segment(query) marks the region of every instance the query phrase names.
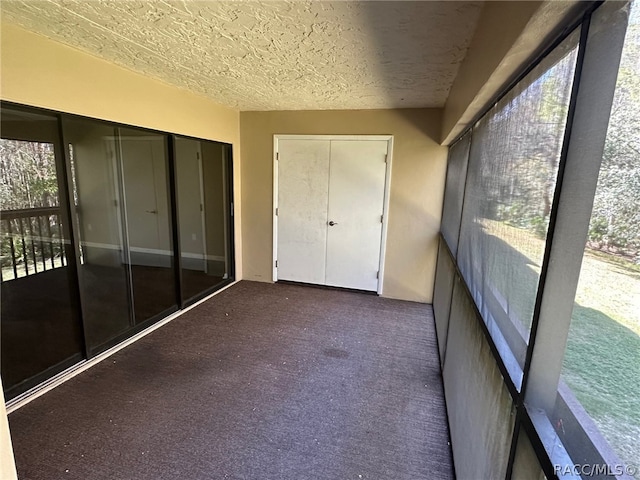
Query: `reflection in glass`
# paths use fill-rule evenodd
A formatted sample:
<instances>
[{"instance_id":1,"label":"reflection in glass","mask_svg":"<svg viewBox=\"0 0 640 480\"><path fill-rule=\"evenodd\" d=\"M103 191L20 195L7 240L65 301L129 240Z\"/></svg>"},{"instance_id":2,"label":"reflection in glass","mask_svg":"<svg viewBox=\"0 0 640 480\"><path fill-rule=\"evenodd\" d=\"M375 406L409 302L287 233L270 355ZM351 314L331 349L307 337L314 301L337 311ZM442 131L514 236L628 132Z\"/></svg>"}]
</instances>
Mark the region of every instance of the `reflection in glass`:
<instances>
[{"instance_id":1,"label":"reflection in glass","mask_svg":"<svg viewBox=\"0 0 640 480\"><path fill-rule=\"evenodd\" d=\"M177 137L175 144L175 151L178 211L182 269L182 295L185 300L193 297L225 281L230 276L229 267L228 224L227 207L228 203L227 174L226 167L229 154L229 146L221 143L201 141Z\"/></svg>"},{"instance_id":2,"label":"reflection in glass","mask_svg":"<svg viewBox=\"0 0 640 480\"><path fill-rule=\"evenodd\" d=\"M69 258L73 263L73 253L69 240L69 224L63 202L62 162L60 145L57 139L58 124L55 116L3 108L0 147L0 204L1 296L0 335L1 371L6 399L12 398L52 375L56 374L82 358L82 336L79 317L74 309L71 284L74 273L69 266Z\"/></svg>"},{"instance_id":3,"label":"reflection in glass","mask_svg":"<svg viewBox=\"0 0 640 480\"><path fill-rule=\"evenodd\" d=\"M64 121L63 125L70 158L75 206L74 211L78 226L78 238L81 255L78 271L83 318L89 350L93 351L128 330L131 326L129 275L122 206L122 192L117 155L117 132L115 128L104 123L76 119Z\"/></svg>"},{"instance_id":4,"label":"reflection in glass","mask_svg":"<svg viewBox=\"0 0 640 480\"><path fill-rule=\"evenodd\" d=\"M577 31L564 41L482 119L474 129L468 167L469 171L463 210L458 259L461 271L468 285L506 364L515 379L521 375L532 318L565 127L577 53Z\"/></svg>"},{"instance_id":5,"label":"reflection in glass","mask_svg":"<svg viewBox=\"0 0 640 480\"><path fill-rule=\"evenodd\" d=\"M121 170L124 195L124 210L131 278L135 324L139 324L170 309L177 309L173 247L171 237L171 228L168 188L167 136L137 129L120 128L117 151Z\"/></svg>"},{"instance_id":6,"label":"reflection in glass","mask_svg":"<svg viewBox=\"0 0 640 480\"><path fill-rule=\"evenodd\" d=\"M64 119L63 128L68 145L80 249L79 280L84 324L90 353L96 353L112 344L137 325L173 307L177 308L168 200L166 136L132 129L120 129L106 123L82 119Z\"/></svg>"},{"instance_id":7,"label":"reflection in glass","mask_svg":"<svg viewBox=\"0 0 640 480\"><path fill-rule=\"evenodd\" d=\"M640 462L640 140L640 2L632 5L618 76L617 83L589 229L588 241L583 259L562 372L563 380L572 389L557 398L555 421L559 436L570 445L573 441L572 431L576 426L576 421L566 407L566 398L574 395L623 463L638 466Z\"/></svg>"}]
</instances>

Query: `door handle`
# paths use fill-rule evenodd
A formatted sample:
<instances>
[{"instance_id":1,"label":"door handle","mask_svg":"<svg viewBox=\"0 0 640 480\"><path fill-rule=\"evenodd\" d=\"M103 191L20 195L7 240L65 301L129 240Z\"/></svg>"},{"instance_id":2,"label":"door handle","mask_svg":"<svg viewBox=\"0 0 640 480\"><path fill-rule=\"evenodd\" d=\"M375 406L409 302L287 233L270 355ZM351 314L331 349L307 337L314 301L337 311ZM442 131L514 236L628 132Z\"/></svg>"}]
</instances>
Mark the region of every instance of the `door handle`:
<instances>
[{"instance_id":1,"label":"door handle","mask_svg":"<svg viewBox=\"0 0 640 480\"><path fill-rule=\"evenodd\" d=\"M159 212L156 210L146 210L146 213L156 214Z\"/></svg>"},{"instance_id":2,"label":"door handle","mask_svg":"<svg viewBox=\"0 0 640 480\"><path fill-rule=\"evenodd\" d=\"M333 221L329 221L328 224L329 226L333 226L338 224L338 223Z\"/></svg>"}]
</instances>

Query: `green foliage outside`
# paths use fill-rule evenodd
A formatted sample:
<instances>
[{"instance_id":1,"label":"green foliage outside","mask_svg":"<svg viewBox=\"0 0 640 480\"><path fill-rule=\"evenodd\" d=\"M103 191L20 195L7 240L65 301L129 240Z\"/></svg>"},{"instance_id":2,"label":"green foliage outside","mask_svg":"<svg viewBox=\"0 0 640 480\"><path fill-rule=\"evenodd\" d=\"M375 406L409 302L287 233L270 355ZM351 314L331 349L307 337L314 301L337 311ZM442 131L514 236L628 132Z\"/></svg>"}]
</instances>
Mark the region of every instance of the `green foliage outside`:
<instances>
[{"instance_id":1,"label":"green foliage outside","mask_svg":"<svg viewBox=\"0 0 640 480\"><path fill-rule=\"evenodd\" d=\"M2 139L0 143L0 210L4 212L23 209L58 206L58 191L53 144L44 143L8 140ZM30 273L34 273L34 263L37 263L38 271L43 271L43 261L48 269L60 264L59 257L64 253L60 243L61 231L57 215L8 219L4 213L0 222L0 263L4 280L14 278L13 263L15 258L18 277L25 275L27 267Z\"/></svg>"},{"instance_id":2,"label":"green foliage outside","mask_svg":"<svg viewBox=\"0 0 640 480\"><path fill-rule=\"evenodd\" d=\"M9 210L42 207L58 206L58 193L53 145L48 143L44 143L8 140L2 139L0 143L0 210Z\"/></svg>"},{"instance_id":3,"label":"green foliage outside","mask_svg":"<svg viewBox=\"0 0 640 480\"><path fill-rule=\"evenodd\" d=\"M618 80L607 137L595 200L589 234L589 244L591 248L610 252L624 257L635 263L640 265L640 23L640 10L636 7L632 16L625 41L625 47L618 76Z\"/></svg>"},{"instance_id":4,"label":"green foliage outside","mask_svg":"<svg viewBox=\"0 0 640 480\"><path fill-rule=\"evenodd\" d=\"M490 172L495 186L488 191L487 201L494 204L493 214L487 217L533 232L541 238L545 238L558 169L559 149L558 139L562 139L567 112L567 99L558 82L565 72L557 66L528 87L521 102L531 105L528 109L516 99L509 107L518 117L517 122L528 127L509 130L509 134L515 137L509 144L511 150L509 170L501 175ZM640 24L636 7L628 29L607 136L589 231L588 244L590 248L620 256L636 264L640 264L640 64Z\"/></svg>"}]
</instances>

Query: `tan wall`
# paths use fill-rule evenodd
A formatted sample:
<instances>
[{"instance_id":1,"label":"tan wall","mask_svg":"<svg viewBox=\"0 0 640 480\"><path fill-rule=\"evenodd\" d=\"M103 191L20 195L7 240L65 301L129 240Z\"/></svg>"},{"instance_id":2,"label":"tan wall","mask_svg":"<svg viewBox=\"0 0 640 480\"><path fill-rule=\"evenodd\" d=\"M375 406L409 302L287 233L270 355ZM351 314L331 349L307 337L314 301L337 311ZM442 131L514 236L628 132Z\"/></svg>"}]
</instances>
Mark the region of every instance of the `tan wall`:
<instances>
[{"instance_id":1,"label":"tan wall","mask_svg":"<svg viewBox=\"0 0 640 480\"><path fill-rule=\"evenodd\" d=\"M1 30L1 63L0 96L4 100L133 125L207 139L233 143L236 200L240 198L240 189L239 112L218 105L205 98L138 74L2 21ZM236 243L236 277L242 278L241 214L240 201L235 201Z\"/></svg>"},{"instance_id":2,"label":"tan wall","mask_svg":"<svg viewBox=\"0 0 640 480\"><path fill-rule=\"evenodd\" d=\"M9 430L4 398L2 394L3 391L1 377L0 379L0 479L7 480L17 479L11 440Z\"/></svg>"},{"instance_id":3,"label":"tan wall","mask_svg":"<svg viewBox=\"0 0 640 480\"><path fill-rule=\"evenodd\" d=\"M272 278L272 256L273 134L394 134L394 147L383 296L425 302L431 302L446 165L446 149L437 143L440 133L441 111L436 109L406 109L398 110L241 112L241 147L243 154L242 190L243 216L243 254L244 278L269 282Z\"/></svg>"}]
</instances>

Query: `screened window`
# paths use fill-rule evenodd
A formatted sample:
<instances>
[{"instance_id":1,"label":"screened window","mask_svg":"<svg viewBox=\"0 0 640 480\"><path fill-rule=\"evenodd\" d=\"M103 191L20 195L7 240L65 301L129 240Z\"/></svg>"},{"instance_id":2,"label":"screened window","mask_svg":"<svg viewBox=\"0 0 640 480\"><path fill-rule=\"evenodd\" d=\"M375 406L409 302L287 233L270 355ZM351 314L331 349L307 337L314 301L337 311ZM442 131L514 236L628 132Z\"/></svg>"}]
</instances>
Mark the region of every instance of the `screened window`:
<instances>
[{"instance_id":1,"label":"screened window","mask_svg":"<svg viewBox=\"0 0 640 480\"><path fill-rule=\"evenodd\" d=\"M541 471L549 478L640 478L640 134L640 4L636 2L605 2L585 11L580 27L566 37L476 123L473 130L450 148L434 303L439 345L446 366L464 359L464 352L486 345L492 352L512 398L516 419L507 479ZM474 314L485 336L452 346L450 325L461 325L460 301L470 299L476 307ZM458 240L454 205L462 197L463 203ZM470 141L467 170L460 168L466 143ZM454 422L467 413L453 411L449 418ZM449 267L452 259L444 245L448 245L459 271ZM466 295L460 296L454 285L465 286ZM451 379L445 375L445 389L452 390Z\"/></svg>"},{"instance_id":2,"label":"screened window","mask_svg":"<svg viewBox=\"0 0 640 480\"><path fill-rule=\"evenodd\" d=\"M458 254L459 266L484 319L516 384L520 383L543 257L549 219L554 193L576 61L578 36L577 32L568 38L490 111L474 128L469 163Z\"/></svg>"}]
</instances>

